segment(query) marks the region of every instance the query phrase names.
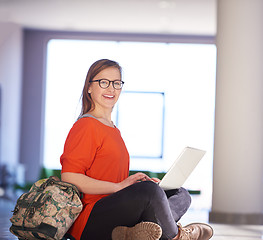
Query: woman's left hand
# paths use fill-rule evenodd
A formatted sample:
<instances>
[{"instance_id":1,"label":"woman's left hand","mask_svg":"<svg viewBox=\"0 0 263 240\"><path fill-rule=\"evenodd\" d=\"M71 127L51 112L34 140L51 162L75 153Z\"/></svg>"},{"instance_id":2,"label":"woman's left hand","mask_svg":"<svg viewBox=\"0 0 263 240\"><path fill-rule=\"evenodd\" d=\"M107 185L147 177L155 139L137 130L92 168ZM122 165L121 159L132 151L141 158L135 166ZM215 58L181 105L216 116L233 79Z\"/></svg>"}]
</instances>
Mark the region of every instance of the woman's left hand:
<instances>
[{"instance_id":1,"label":"woman's left hand","mask_svg":"<svg viewBox=\"0 0 263 240\"><path fill-rule=\"evenodd\" d=\"M161 181L161 180L157 178L153 178L155 177L152 178L150 179L156 183L162 182Z\"/></svg>"}]
</instances>

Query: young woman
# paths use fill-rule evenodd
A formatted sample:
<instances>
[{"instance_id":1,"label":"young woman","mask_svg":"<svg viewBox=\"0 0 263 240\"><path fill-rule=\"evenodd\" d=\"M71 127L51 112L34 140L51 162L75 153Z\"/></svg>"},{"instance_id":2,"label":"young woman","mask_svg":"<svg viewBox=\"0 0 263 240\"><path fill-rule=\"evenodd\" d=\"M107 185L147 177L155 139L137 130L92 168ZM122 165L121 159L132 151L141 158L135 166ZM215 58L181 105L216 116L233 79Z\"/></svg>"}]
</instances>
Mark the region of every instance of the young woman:
<instances>
[{"instance_id":1,"label":"young woman","mask_svg":"<svg viewBox=\"0 0 263 240\"><path fill-rule=\"evenodd\" d=\"M156 184L159 180L150 178L142 172L129 176L129 155L119 131L111 120L112 110L120 95L123 84L121 72L121 68L117 62L105 59L94 62L88 72L82 94L82 109L80 117L72 127L65 142L64 151L61 157L62 171L62 180L75 184L83 194L83 210L68 232L77 240L125 240L132 239L136 240L175 239L194 239L205 240L211 238L213 232L210 226L203 224L191 224L183 228L176 224L189 207L191 200L188 192L184 188L164 191Z\"/></svg>"}]
</instances>

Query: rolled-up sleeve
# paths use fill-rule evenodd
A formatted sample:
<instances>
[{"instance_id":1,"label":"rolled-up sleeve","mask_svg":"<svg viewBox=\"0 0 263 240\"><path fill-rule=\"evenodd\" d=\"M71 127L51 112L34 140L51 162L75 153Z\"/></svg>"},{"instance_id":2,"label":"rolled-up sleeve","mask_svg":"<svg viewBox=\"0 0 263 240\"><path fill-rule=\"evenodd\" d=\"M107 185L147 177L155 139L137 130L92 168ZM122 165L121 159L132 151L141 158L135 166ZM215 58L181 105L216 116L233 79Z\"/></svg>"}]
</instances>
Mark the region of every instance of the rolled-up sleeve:
<instances>
[{"instance_id":1,"label":"rolled-up sleeve","mask_svg":"<svg viewBox=\"0 0 263 240\"><path fill-rule=\"evenodd\" d=\"M62 173L67 172L81 173L84 174L88 171L92 164L96 155L97 150L100 148L100 142L98 136L96 132L96 128L92 121L88 118L84 118L79 120L74 124L69 133L65 142L63 154L61 155L60 160L62 167Z\"/></svg>"}]
</instances>

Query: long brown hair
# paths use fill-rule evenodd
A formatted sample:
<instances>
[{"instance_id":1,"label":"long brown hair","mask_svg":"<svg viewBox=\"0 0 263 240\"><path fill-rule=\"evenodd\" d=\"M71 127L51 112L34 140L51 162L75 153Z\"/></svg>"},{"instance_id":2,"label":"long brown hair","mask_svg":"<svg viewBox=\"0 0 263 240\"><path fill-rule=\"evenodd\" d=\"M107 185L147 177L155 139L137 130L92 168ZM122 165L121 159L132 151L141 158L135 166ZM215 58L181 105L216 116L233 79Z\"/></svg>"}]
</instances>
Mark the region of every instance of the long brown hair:
<instances>
[{"instance_id":1,"label":"long brown hair","mask_svg":"<svg viewBox=\"0 0 263 240\"><path fill-rule=\"evenodd\" d=\"M107 59L102 59L93 63L90 67L88 71L83 89L81 99L82 97L82 106L80 116L86 113L91 110L93 110L95 106L90 94L88 92L91 82L98 73L105 69L109 67L115 67L119 70L121 75L122 75L122 71L121 67L117 62Z\"/></svg>"}]
</instances>

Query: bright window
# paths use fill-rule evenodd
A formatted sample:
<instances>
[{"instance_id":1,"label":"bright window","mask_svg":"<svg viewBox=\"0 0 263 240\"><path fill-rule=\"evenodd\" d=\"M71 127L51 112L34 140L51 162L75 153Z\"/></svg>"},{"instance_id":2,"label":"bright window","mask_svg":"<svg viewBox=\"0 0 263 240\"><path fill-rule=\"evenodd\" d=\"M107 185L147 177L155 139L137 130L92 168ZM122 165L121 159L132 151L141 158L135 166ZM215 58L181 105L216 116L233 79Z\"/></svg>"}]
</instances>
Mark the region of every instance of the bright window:
<instances>
[{"instance_id":1,"label":"bright window","mask_svg":"<svg viewBox=\"0 0 263 240\"><path fill-rule=\"evenodd\" d=\"M116 108L117 109L116 124L121 131L122 136L125 140L126 145L129 151L131 158L150 158L152 159L157 158L162 159L163 155L164 117L164 93L154 92L127 92L123 91L121 95L121 100L118 104Z\"/></svg>"},{"instance_id":2,"label":"bright window","mask_svg":"<svg viewBox=\"0 0 263 240\"><path fill-rule=\"evenodd\" d=\"M212 186L212 170L213 148L214 118L216 58L216 47L212 44L192 44L104 41L78 40L52 40L48 42L47 65L44 144L44 167L61 169L59 161L67 134L80 112L80 97L88 69L93 62L102 58L108 58L119 62L123 69L123 79L125 83L118 105L115 107L113 120L118 125L131 156L131 170L166 171L185 146L189 146L206 150L206 154L184 186L193 189L205 190L205 197L199 204L209 205Z\"/></svg>"}]
</instances>

